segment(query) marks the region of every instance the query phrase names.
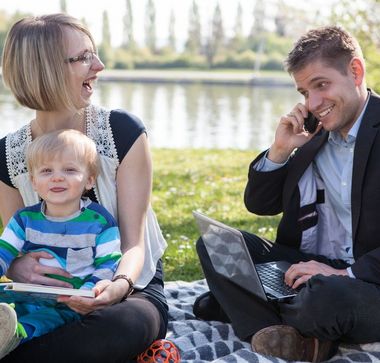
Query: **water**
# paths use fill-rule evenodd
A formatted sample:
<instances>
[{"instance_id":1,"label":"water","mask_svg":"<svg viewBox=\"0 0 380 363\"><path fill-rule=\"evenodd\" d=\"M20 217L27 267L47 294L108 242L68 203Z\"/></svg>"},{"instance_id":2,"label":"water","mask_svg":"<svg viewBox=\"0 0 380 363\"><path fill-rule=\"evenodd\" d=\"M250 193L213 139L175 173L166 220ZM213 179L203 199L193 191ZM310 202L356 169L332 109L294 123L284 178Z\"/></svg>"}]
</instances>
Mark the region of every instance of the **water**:
<instances>
[{"instance_id":1,"label":"water","mask_svg":"<svg viewBox=\"0 0 380 363\"><path fill-rule=\"evenodd\" d=\"M216 148L223 149L227 148L260 150L268 147L272 142L275 129L281 115L288 113L301 98L292 87L267 88L263 87L190 84L165 84L110 82L99 82L93 98L93 103L101 105L107 108L124 108L141 118L147 126L150 142L153 147L181 148ZM17 105L12 95L0 85L0 138L17 129L33 118L34 112Z\"/></svg>"}]
</instances>

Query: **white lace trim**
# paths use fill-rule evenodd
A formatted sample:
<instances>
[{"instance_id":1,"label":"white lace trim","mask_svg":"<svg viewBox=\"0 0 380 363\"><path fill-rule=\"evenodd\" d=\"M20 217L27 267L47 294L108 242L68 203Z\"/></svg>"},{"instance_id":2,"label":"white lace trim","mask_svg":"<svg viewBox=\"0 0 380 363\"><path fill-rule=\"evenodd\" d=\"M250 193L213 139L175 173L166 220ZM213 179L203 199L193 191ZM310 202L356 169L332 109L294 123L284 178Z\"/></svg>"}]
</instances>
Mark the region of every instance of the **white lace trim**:
<instances>
[{"instance_id":1,"label":"white lace trim","mask_svg":"<svg viewBox=\"0 0 380 363\"><path fill-rule=\"evenodd\" d=\"M30 122L16 132L8 134L6 138L6 149L5 147L7 167L10 179L13 186L17 188L16 177L28 173L26 165L26 158L25 160L26 149L32 140Z\"/></svg>"},{"instance_id":2,"label":"white lace trim","mask_svg":"<svg viewBox=\"0 0 380 363\"><path fill-rule=\"evenodd\" d=\"M96 144L99 154L113 160L119 166L119 161L111 127L109 122L110 112L103 108L91 105L85 109L86 129L87 134ZM8 134L6 138L6 159L10 180L13 186L18 188L16 178L21 175L28 173L26 163L26 150L28 145L32 142L31 127L31 123L28 123L20 129L13 133Z\"/></svg>"},{"instance_id":3,"label":"white lace trim","mask_svg":"<svg viewBox=\"0 0 380 363\"><path fill-rule=\"evenodd\" d=\"M87 136L91 138L96 144L97 149L100 155L113 160L117 169L119 165L119 161L115 144L112 131L109 120L110 116L110 111L103 108L92 105L89 105L85 110L86 132ZM102 199L100 195L99 190L96 184L93 189L97 200L101 201Z\"/></svg>"},{"instance_id":4,"label":"white lace trim","mask_svg":"<svg viewBox=\"0 0 380 363\"><path fill-rule=\"evenodd\" d=\"M112 131L109 120L110 115L110 111L103 108L91 105L85 109L85 113L87 132L87 136L88 136L95 141L99 153L104 156L119 161L115 144Z\"/></svg>"}]
</instances>

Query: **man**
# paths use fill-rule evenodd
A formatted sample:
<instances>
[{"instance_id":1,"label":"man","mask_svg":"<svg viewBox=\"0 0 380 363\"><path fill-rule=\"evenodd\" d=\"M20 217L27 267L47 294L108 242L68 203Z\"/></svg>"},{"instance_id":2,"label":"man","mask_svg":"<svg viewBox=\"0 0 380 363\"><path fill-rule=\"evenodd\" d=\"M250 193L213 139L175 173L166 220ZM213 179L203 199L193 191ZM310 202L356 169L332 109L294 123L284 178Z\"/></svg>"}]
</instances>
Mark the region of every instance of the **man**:
<instances>
[{"instance_id":1,"label":"man","mask_svg":"<svg viewBox=\"0 0 380 363\"><path fill-rule=\"evenodd\" d=\"M360 47L355 39L339 27L326 27L309 31L298 40L286 61L287 69L294 79L297 90L304 96L304 102L295 105L291 112L281 118L270 149L259 155L250 166L245 195L245 203L249 211L261 215L272 215L283 213L277 232L276 244L266 245L257 236L244 232L244 237L253 259L256 263L287 259L292 264L285 276L285 282L294 288L303 287L295 298L285 302L271 303L261 300L215 272L202 240L197 241L197 249L204 272L212 294L205 294L197 299L193 310L199 318L214 318L231 321L236 334L243 339L251 339L253 351L290 360L322 361L336 353L339 342L366 343L380 340L380 315L377 308L380 301L380 181L380 97L366 88L364 59ZM305 132L304 123L309 111L319 120L316 132Z\"/></svg>"}]
</instances>

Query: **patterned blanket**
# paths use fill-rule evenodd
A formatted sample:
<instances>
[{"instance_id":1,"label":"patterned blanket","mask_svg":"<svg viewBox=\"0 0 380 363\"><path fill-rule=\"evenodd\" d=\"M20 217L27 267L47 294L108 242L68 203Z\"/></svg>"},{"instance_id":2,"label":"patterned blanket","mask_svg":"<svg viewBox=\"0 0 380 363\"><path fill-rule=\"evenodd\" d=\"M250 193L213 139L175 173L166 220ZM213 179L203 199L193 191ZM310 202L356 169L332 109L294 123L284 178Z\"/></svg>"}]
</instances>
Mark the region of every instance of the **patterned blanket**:
<instances>
[{"instance_id":1,"label":"patterned blanket","mask_svg":"<svg viewBox=\"0 0 380 363\"><path fill-rule=\"evenodd\" d=\"M167 282L165 288L169 306L169 328L167 338L175 343L179 349L181 354L181 362L185 363L188 362L196 363L203 362L232 362L236 363L243 362L267 363L271 362L284 363L285 361L280 359L261 356L251 351L249 343L241 341L235 335L230 325L219 322L213 321L208 322L196 320L192 312L192 306L196 297L202 293L208 290L205 280L190 282ZM370 362L380 362L380 343L369 344L353 346L343 345L340 348L338 354L328 362L335 363Z\"/></svg>"}]
</instances>

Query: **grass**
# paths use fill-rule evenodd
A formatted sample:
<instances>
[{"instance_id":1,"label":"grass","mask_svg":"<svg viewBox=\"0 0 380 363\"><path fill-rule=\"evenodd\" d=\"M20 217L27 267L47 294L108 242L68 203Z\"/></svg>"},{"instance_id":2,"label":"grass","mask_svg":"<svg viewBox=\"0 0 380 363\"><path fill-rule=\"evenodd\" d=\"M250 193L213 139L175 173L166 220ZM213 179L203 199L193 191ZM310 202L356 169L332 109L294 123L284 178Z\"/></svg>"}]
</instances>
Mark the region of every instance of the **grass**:
<instances>
[{"instance_id":1,"label":"grass","mask_svg":"<svg viewBox=\"0 0 380 363\"><path fill-rule=\"evenodd\" d=\"M237 228L257 233L270 239L274 239L276 227L278 223L278 217L258 217L248 212L243 203L243 194L247 180L248 166L256 154L250 151L228 150L152 149L154 165L154 178L152 204L158 218L161 229L168 243L168 247L164 256L165 281L180 280L190 281L203 278L201 269L195 249L195 242L200 236L192 216L192 210L197 210Z\"/></svg>"},{"instance_id":2,"label":"grass","mask_svg":"<svg viewBox=\"0 0 380 363\"><path fill-rule=\"evenodd\" d=\"M228 150L198 150L186 149L182 150L166 149L153 149L154 167L153 206L158 218L162 231L169 245L164 255L165 281L178 280L189 281L203 277L198 258L195 249L195 243L198 238L199 234L192 216L192 210L201 211L217 219L235 227L260 234L272 240L275 236L275 230L278 223L278 217L257 217L247 211L243 202L243 194L247 179L248 166L256 155L250 151Z\"/></svg>"}]
</instances>

